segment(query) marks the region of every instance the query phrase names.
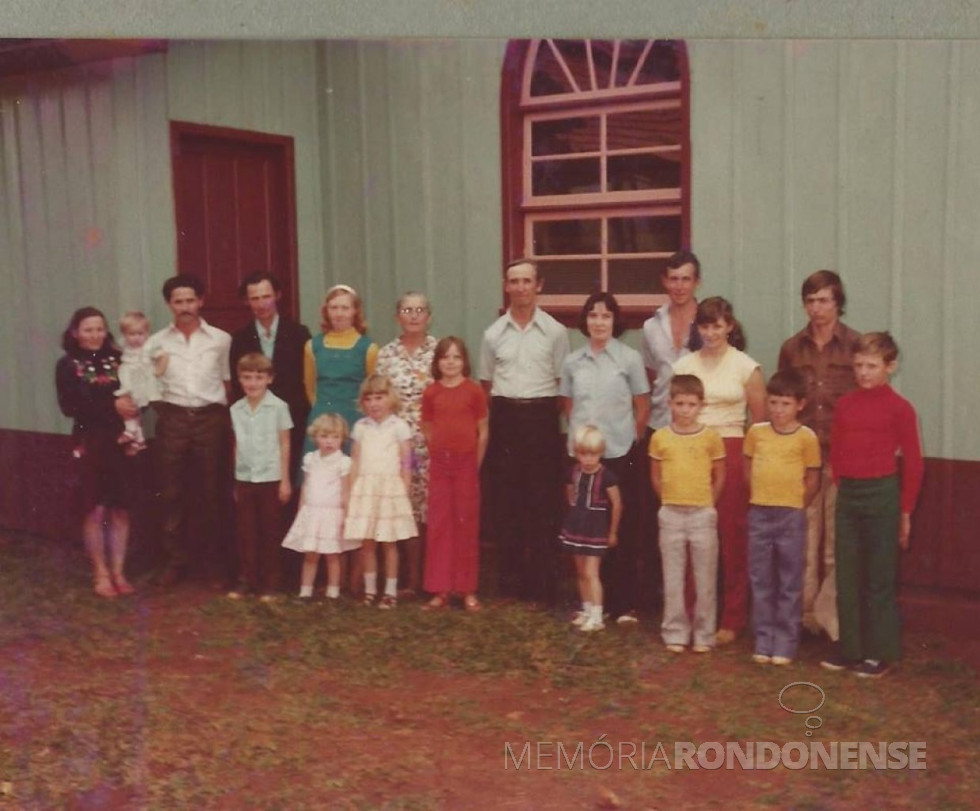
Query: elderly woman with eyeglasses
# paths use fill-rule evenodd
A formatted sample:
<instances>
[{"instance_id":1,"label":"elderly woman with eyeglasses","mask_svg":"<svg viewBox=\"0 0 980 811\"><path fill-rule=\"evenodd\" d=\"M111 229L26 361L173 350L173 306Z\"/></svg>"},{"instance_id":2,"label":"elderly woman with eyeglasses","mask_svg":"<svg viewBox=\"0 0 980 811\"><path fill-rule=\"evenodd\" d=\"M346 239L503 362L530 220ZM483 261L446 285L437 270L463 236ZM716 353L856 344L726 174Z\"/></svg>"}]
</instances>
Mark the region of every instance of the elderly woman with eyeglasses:
<instances>
[{"instance_id":1,"label":"elderly woman with eyeglasses","mask_svg":"<svg viewBox=\"0 0 980 811\"><path fill-rule=\"evenodd\" d=\"M377 372L390 378L399 397L401 406L399 414L409 425L412 431L413 453L412 478L410 497L416 522L423 534L427 517L426 512L429 472L429 458L426 442L421 430L421 406L422 392L433 380L431 372L434 352L438 340L428 334L431 315L428 299L423 293L406 292L397 300L395 317L402 331L397 338L380 349L377 360ZM404 540L407 566L407 591L418 593L421 587L421 566L422 548L421 537Z\"/></svg>"}]
</instances>

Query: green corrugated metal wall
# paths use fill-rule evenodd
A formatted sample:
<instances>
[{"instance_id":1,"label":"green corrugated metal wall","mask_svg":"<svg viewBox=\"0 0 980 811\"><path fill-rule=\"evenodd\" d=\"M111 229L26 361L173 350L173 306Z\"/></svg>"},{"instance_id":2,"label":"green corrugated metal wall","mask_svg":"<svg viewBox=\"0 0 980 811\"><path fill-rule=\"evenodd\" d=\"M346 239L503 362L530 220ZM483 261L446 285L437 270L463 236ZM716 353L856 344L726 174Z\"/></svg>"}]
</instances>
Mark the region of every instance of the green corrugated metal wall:
<instances>
[{"instance_id":1,"label":"green corrugated metal wall","mask_svg":"<svg viewBox=\"0 0 980 811\"><path fill-rule=\"evenodd\" d=\"M501 220L498 97L503 41L173 43L168 53L0 83L0 279L12 293L12 305L0 325L0 339L9 350L0 357L0 426L49 432L67 427L55 410L51 371L60 330L74 305L92 300L111 313L139 305L159 322L165 317L158 284L174 267L174 239L167 120L177 119L291 135L295 138L301 313L315 327L322 290L340 280L364 290L373 334L383 342L395 334L390 312L399 291L425 289L433 299L436 333L457 332L473 345L500 305ZM848 323L860 329L890 328L904 348L898 387L919 406L928 455L980 460L980 425L972 414L980 337L972 305L980 293L980 234L975 224L980 194L980 43L869 41L700 41L690 41L693 245L704 261L705 293L731 296L750 334L750 350L770 372L781 340L804 323L797 295L801 279L818 266L839 269L849 289Z\"/></svg>"}]
</instances>

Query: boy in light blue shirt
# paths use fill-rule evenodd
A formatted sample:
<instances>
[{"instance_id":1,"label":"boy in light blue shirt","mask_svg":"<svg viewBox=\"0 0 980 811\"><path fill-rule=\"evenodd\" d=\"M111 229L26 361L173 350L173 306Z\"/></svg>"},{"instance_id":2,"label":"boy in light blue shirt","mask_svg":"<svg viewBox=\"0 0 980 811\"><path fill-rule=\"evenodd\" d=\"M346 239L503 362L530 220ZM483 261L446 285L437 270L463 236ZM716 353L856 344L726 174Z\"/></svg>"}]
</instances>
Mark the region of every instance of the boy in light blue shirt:
<instances>
[{"instance_id":1,"label":"boy in light blue shirt","mask_svg":"<svg viewBox=\"0 0 980 811\"><path fill-rule=\"evenodd\" d=\"M234 434L236 533L239 557L239 586L227 595L234 600L250 594L259 594L264 602L273 600L281 585L280 565L281 507L291 498L290 467L290 430L293 425L288 405L268 389L274 377L271 359L260 353L248 353L237 362L236 373L245 396L231 406L230 412Z\"/></svg>"}]
</instances>

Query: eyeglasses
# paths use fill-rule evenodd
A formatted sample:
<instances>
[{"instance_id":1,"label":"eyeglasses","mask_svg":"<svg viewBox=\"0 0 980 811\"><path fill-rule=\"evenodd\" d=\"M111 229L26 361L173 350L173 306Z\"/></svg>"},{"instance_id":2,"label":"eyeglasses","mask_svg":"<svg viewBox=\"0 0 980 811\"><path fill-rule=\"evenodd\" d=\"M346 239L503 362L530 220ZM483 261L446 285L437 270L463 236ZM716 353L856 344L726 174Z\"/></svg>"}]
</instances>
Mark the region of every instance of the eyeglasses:
<instances>
[{"instance_id":1,"label":"eyeglasses","mask_svg":"<svg viewBox=\"0 0 980 811\"><path fill-rule=\"evenodd\" d=\"M427 307L418 306L416 307L400 307L398 310L399 314L407 316L412 314L419 315L425 314L429 311Z\"/></svg>"}]
</instances>

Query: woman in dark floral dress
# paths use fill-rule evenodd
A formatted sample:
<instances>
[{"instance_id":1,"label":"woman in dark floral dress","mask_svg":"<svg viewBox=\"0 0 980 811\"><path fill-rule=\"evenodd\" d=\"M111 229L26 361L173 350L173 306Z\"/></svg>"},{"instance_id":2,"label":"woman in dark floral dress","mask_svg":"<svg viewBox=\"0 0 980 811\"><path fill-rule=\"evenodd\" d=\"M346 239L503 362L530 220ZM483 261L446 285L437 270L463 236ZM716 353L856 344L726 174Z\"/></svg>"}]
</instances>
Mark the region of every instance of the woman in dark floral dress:
<instances>
[{"instance_id":1,"label":"woman in dark floral dress","mask_svg":"<svg viewBox=\"0 0 980 811\"><path fill-rule=\"evenodd\" d=\"M93 566L94 590L98 596L107 598L131 594L135 591L125 577L124 569L130 526L130 494L129 483L132 479L132 462L118 440L124 425L116 409L116 391L119 387L118 371L120 354L108 330L104 315L95 307L84 307L74 313L63 335L62 344L65 354L56 365L56 383L59 405L63 413L73 419L74 456L79 469L85 515L83 526L84 543Z\"/></svg>"}]
</instances>

